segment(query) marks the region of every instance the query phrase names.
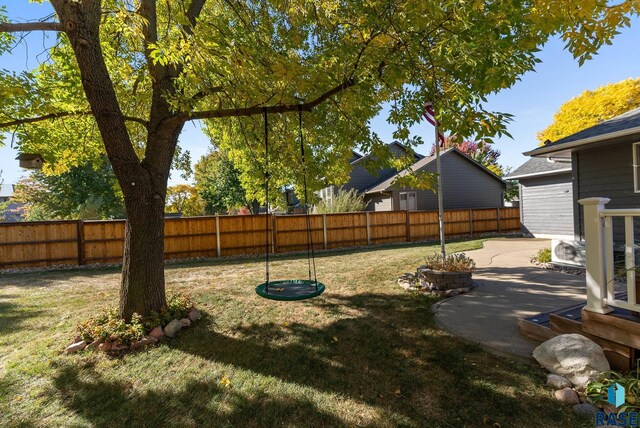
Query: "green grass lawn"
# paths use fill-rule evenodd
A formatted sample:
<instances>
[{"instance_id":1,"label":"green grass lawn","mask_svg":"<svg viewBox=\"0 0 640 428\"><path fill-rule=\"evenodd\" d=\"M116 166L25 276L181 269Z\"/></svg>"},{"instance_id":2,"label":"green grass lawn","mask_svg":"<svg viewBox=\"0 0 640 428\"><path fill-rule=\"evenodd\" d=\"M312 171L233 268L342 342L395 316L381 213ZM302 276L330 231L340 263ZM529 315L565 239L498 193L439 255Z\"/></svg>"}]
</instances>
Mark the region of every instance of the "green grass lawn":
<instances>
[{"instance_id":1,"label":"green grass lawn","mask_svg":"<svg viewBox=\"0 0 640 428\"><path fill-rule=\"evenodd\" d=\"M440 330L434 323L429 297L404 291L394 282L400 274L414 270L426 254L436 251L436 246L411 246L320 254L317 260L318 276L328 288L321 297L303 302L274 302L257 297L253 287L263 281L264 265L261 259L218 260L167 265L167 290L189 292L206 315L197 325L154 348L118 359L90 352L67 356L61 351L73 336L76 323L117 302L119 269L80 270L0 275L0 426L149 426L199 427L204 426L320 426L533 427L572 427L590 423L573 418L570 407L557 403L544 385L544 372L530 365L495 357ZM305 257L277 257L272 265L272 279L306 277ZM481 240L452 243L449 252L479 248Z\"/></svg>"}]
</instances>

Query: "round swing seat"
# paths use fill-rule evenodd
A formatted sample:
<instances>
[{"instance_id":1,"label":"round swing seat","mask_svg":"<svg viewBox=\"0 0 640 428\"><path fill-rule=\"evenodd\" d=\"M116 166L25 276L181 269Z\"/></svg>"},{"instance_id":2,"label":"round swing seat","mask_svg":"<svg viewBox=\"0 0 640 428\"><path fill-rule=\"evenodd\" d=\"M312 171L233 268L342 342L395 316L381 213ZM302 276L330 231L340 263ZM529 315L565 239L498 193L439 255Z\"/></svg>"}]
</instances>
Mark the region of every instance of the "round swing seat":
<instances>
[{"instance_id":1,"label":"round swing seat","mask_svg":"<svg viewBox=\"0 0 640 428\"><path fill-rule=\"evenodd\" d=\"M293 279L295 280L287 280L269 281L268 288L266 283L259 284L256 288L256 293L261 297L273 300L290 301L304 300L316 297L323 293L325 289L325 284L311 280Z\"/></svg>"}]
</instances>

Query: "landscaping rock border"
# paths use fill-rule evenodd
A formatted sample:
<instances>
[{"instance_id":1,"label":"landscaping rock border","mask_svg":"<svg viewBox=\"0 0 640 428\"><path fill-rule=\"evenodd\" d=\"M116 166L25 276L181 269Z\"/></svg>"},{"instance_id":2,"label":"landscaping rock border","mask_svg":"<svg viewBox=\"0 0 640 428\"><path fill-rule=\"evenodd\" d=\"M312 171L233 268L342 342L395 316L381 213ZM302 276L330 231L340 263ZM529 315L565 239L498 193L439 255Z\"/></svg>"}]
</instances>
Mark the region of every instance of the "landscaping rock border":
<instances>
[{"instance_id":1,"label":"landscaping rock border","mask_svg":"<svg viewBox=\"0 0 640 428\"><path fill-rule=\"evenodd\" d=\"M549 270L581 276L584 276L586 272L584 268L576 266L574 267L565 265L561 265L551 262L539 263L535 258L531 259L531 263L539 267L544 269Z\"/></svg>"},{"instance_id":2,"label":"landscaping rock border","mask_svg":"<svg viewBox=\"0 0 640 428\"><path fill-rule=\"evenodd\" d=\"M470 292L474 287L471 272L455 272L437 271L429 269L425 266L420 266L415 273L405 273L397 279L397 283L403 288L410 291L418 291L430 296L447 298Z\"/></svg>"},{"instance_id":3,"label":"landscaping rock border","mask_svg":"<svg viewBox=\"0 0 640 428\"><path fill-rule=\"evenodd\" d=\"M417 269L417 276L421 282L425 282L431 290L443 291L462 288L471 288L473 285L472 276L472 272L453 272L433 270L426 267L427 266L422 266Z\"/></svg>"},{"instance_id":4,"label":"landscaping rock border","mask_svg":"<svg viewBox=\"0 0 640 428\"><path fill-rule=\"evenodd\" d=\"M114 356L119 356L129 352L135 352L157 344L164 336L172 338L181 330L189 327L202 318L202 312L193 306L186 318L171 320L165 327L159 326L155 327L145 336L139 340L126 344L122 343L120 340L106 341L99 339L93 341L89 343L85 341L80 337L76 337L71 344L66 347L65 352L68 354L74 354L83 350L99 351Z\"/></svg>"},{"instance_id":5,"label":"landscaping rock border","mask_svg":"<svg viewBox=\"0 0 640 428\"><path fill-rule=\"evenodd\" d=\"M553 372L547 374L546 385L553 388L555 399L570 406L574 414L584 417L594 417L597 412L601 411L608 414L617 410L608 405L596 404L585 394L587 379L595 378L599 372L608 370L608 362L598 367L598 370L589 370L589 377L584 376L584 366L590 366L587 362L588 358L584 357L585 351L579 346L566 346L571 350L560 349L561 358L565 364L563 375L556 373L559 366L555 364L550 365L546 360L555 358L540 358L542 353L539 348L553 346L559 336L564 336L575 341L579 336L586 342L590 339L577 335L565 335L556 336L555 341L552 339L545 342L534 351L534 357L543 367ZM587 345L587 350L594 352ZM545 351L546 354L552 351Z\"/></svg>"}]
</instances>

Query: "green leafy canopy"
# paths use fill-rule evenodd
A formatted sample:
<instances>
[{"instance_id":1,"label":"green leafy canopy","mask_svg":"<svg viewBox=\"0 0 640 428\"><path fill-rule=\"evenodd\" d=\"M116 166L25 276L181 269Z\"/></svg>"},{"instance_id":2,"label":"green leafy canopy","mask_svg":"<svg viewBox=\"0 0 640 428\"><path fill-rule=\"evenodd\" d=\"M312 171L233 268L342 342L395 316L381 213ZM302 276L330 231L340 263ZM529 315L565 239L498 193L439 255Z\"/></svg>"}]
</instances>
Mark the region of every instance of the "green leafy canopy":
<instances>
[{"instance_id":1,"label":"green leafy canopy","mask_svg":"<svg viewBox=\"0 0 640 428\"><path fill-rule=\"evenodd\" d=\"M151 155L145 150L153 130L148 128L153 92L152 67L164 67L175 71L171 90L161 91L177 120L206 119L206 131L239 170L249 199L263 200L264 163L263 124L259 108L319 101L303 113L303 136L306 146L310 189L347 180L351 150L355 147L364 152L380 152L383 142L369 127L370 120L379 113L384 102L391 106L388 121L397 130L393 136L410 144L408 128L420 120L425 102L434 102L446 132L489 142L493 136L506 134L507 113L487 111L486 96L514 84L522 74L534 68L538 49L551 35L560 34L579 61L587 60L603 43L610 43L618 28L629 24L629 16L638 12L637 1L624 1L612 6L605 1L547 0L471 1L338 1L331 0L207 1L195 23L188 20L188 2L157 2L157 41L144 44L148 22L140 11L140 0L103 0L100 26L101 48L131 140L141 162ZM33 70L17 73L0 71L0 127L16 134L21 150L42 153L47 161L46 173L60 173L104 156L101 135L94 122L69 40L63 33L50 51L49 58ZM301 189L302 172L299 148L298 117L293 113L271 115L271 174L274 192L286 184ZM0 52L6 51L16 39L0 31ZM256 108L258 115L239 115L240 109ZM0 22L7 21L6 11L0 9Z\"/></svg>"}]
</instances>

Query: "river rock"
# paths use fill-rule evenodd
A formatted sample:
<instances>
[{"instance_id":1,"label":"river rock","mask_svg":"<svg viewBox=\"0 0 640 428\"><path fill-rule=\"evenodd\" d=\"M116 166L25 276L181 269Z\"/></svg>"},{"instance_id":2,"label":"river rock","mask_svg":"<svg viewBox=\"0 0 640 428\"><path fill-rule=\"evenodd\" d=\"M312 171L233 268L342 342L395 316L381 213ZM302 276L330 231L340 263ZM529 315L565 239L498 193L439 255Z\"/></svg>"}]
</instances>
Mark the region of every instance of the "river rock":
<instances>
[{"instance_id":1,"label":"river rock","mask_svg":"<svg viewBox=\"0 0 640 428\"><path fill-rule=\"evenodd\" d=\"M189 313L188 316L189 320L193 323L197 322L200 318L201 320L202 315L201 311L195 308L192 308Z\"/></svg>"},{"instance_id":2,"label":"river rock","mask_svg":"<svg viewBox=\"0 0 640 428\"><path fill-rule=\"evenodd\" d=\"M565 378L561 376L554 374L551 373L547 375L547 380L546 384L556 389L571 388L572 386L571 382L569 381Z\"/></svg>"},{"instance_id":3,"label":"river rock","mask_svg":"<svg viewBox=\"0 0 640 428\"><path fill-rule=\"evenodd\" d=\"M578 404L573 406L573 413L579 416L591 418L594 418L598 410L596 407L589 403L581 403L583 404Z\"/></svg>"},{"instance_id":4,"label":"river rock","mask_svg":"<svg viewBox=\"0 0 640 428\"><path fill-rule=\"evenodd\" d=\"M87 343L81 340L70 345L66 347L66 352L70 354L75 353L86 348L87 344Z\"/></svg>"},{"instance_id":5,"label":"river rock","mask_svg":"<svg viewBox=\"0 0 640 428\"><path fill-rule=\"evenodd\" d=\"M172 338L173 337L182 329L183 325L181 321L176 319L175 319L171 321L164 327L164 335L165 335Z\"/></svg>"},{"instance_id":6,"label":"river rock","mask_svg":"<svg viewBox=\"0 0 640 428\"><path fill-rule=\"evenodd\" d=\"M151 330L152 331L148 334L153 337L154 337L159 340L160 339L164 336L164 333L162 327L158 326Z\"/></svg>"},{"instance_id":7,"label":"river rock","mask_svg":"<svg viewBox=\"0 0 640 428\"><path fill-rule=\"evenodd\" d=\"M580 404L580 399L577 393L573 389L569 388L565 388L555 391L554 395L556 399L562 402L567 404L572 405Z\"/></svg>"}]
</instances>

